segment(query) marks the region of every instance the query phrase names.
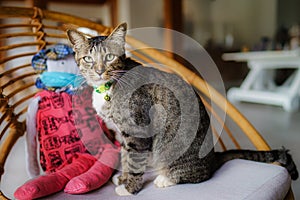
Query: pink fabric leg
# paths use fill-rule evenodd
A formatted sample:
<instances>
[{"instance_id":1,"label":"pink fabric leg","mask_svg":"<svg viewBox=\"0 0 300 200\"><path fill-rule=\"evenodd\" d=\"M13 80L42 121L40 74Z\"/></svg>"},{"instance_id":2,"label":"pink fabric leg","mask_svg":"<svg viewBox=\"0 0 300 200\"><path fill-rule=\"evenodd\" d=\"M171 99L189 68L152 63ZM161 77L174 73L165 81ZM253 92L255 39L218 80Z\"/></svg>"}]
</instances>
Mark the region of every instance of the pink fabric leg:
<instances>
[{"instance_id":1,"label":"pink fabric leg","mask_svg":"<svg viewBox=\"0 0 300 200\"><path fill-rule=\"evenodd\" d=\"M68 180L66 177L59 173L51 173L51 174L40 176L27 182L16 190L14 194L14 195L16 199L25 200L33 199L38 198L44 196L46 196L59 191L63 189L66 184L67 184Z\"/></svg>"},{"instance_id":2,"label":"pink fabric leg","mask_svg":"<svg viewBox=\"0 0 300 200\"><path fill-rule=\"evenodd\" d=\"M15 198L21 200L34 199L45 196L49 195L62 190L68 182L72 178L81 174L85 172L95 163L96 159L88 154L81 154L75 155L71 162L72 163L67 164L56 172L47 174L42 176L40 176L27 182L17 189L14 194Z\"/></svg>"},{"instance_id":3,"label":"pink fabric leg","mask_svg":"<svg viewBox=\"0 0 300 200\"><path fill-rule=\"evenodd\" d=\"M99 188L108 181L112 174L114 170L110 167L109 167L98 161L88 170L88 171L81 175L74 178L69 181L64 190L64 192L72 194L80 194L88 192L93 190Z\"/></svg>"},{"instance_id":4,"label":"pink fabric leg","mask_svg":"<svg viewBox=\"0 0 300 200\"><path fill-rule=\"evenodd\" d=\"M107 144L104 149L105 149L102 153L100 158L88 171L83 174L72 179L69 182L66 186L64 190L66 193L75 194L80 194L88 192L99 188L107 182L111 176L114 171L114 169L118 163L119 157L119 149L114 149L111 145Z\"/></svg>"}]
</instances>

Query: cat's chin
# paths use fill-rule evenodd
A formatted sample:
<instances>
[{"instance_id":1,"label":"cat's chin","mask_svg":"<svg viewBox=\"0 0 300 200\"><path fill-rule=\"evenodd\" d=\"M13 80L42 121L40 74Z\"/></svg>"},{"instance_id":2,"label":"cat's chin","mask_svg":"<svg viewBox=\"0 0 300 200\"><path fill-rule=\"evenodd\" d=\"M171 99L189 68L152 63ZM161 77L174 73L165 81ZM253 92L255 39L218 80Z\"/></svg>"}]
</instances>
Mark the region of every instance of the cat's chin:
<instances>
[{"instance_id":1,"label":"cat's chin","mask_svg":"<svg viewBox=\"0 0 300 200\"><path fill-rule=\"evenodd\" d=\"M104 84L109 80L104 80L102 79L98 81L95 81L88 83L90 86L95 87L99 87L99 86Z\"/></svg>"}]
</instances>

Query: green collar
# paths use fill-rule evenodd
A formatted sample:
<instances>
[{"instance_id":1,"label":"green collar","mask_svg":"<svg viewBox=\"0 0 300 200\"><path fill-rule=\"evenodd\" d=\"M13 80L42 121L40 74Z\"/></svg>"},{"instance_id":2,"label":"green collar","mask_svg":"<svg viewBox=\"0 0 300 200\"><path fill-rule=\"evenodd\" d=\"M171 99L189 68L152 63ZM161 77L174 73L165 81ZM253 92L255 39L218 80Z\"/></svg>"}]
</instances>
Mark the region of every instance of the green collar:
<instances>
[{"instance_id":1,"label":"green collar","mask_svg":"<svg viewBox=\"0 0 300 200\"><path fill-rule=\"evenodd\" d=\"M109 91L109 90L111 87L113 83L113 81L109 81L105 83L100 85L99 87L95 87L94 89L96 90L94 91L100 94L104 93L108 91ZM104 98L106 101L110 101L111 98L110 97L107 92L106 95L105 94Z\"/></svg>"}]
</instances>

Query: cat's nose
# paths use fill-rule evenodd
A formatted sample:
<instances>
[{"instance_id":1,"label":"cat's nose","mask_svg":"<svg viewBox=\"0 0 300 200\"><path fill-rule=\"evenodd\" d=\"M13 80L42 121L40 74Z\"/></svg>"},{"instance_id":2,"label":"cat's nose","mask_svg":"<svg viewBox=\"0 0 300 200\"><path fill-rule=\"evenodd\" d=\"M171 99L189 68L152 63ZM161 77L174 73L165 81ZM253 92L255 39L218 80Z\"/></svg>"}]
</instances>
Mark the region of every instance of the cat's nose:
<instances>
[{"instance_id":1,"label":"cat's nose","mask_svg":"<svg viewBox=\"0 0 300 200\"><path fill-rule=\"evenodd\" d=\"M98 75L102 75L105 71L105 69L103 68L99 68L101 69L96 69L95 71Z\"/></svg>"}]
</instances>

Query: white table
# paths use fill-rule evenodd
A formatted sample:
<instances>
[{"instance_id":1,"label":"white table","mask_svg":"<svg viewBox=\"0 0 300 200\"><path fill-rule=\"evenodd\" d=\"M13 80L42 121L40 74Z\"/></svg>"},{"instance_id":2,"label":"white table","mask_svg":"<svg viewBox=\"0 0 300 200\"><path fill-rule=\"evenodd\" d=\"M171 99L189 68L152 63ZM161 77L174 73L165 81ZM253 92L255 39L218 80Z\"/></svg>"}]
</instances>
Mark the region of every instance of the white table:
<instances>
[{"instance_id":1,"label":"white table","mask_svg":"<svg viewBox=\"0 0 300 200\"><path fill-rule=\"evenodd\" d=\"M287 111L292 112L299 110L300 78L300 50L292 50L290 51L269 51L237 53L231 53L223 54L222 59L228 61L247 62L248 66L250 70L247 76L239 88L230 88L227 94L230 101L241 101L274 105L281 106ZM291 68L296 70L293 73L282 85L278 86L274 83L275 69L283 69L285 68Z\"/></svg>"}]
</instances>

